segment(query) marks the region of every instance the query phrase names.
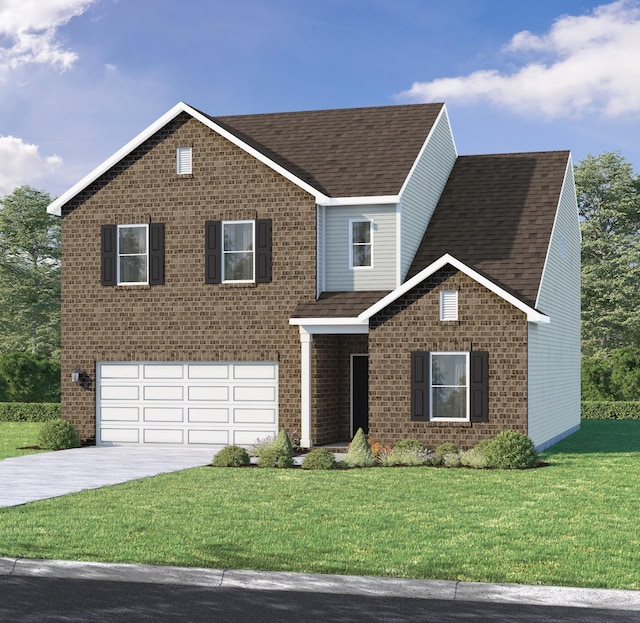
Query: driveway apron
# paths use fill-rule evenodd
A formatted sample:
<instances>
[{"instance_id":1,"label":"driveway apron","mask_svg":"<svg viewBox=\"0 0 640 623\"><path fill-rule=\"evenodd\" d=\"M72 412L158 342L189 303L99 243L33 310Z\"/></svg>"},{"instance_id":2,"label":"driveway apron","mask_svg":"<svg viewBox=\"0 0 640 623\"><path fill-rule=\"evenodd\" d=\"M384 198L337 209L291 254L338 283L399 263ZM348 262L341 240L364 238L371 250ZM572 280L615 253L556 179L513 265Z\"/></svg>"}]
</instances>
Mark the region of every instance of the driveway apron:
<instances>
[{"instance_id":1,"label":"driveway apron","mask_svg":"<svg viewBox=\"0 0 640 623\"><path fill-rule=\"evenodd\" d=\"M212 448L128 447L87 447L75 449L8 458L0 461L0 507L15 506L38 500L52 498L87 489L93 489L133 480L210 464L216 451Z\"/></svg>"}]
</instances>

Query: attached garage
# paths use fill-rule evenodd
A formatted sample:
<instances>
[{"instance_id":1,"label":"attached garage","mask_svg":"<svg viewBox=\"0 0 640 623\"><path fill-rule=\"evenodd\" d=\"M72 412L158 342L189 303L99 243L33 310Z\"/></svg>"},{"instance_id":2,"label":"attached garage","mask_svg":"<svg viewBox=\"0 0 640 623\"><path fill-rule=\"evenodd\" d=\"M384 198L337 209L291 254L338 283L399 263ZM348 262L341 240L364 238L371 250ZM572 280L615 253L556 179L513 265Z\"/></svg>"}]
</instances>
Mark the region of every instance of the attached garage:
<instances>
[{"instance_id":1,"label":"attached garage","mask_svg":"<svg viewBox=\"0 0 640 623\"><path fill-rule=\"evenodd\" d=\"M224 445L229 444L252 445L257 439L277 435L278 409L278 364L270 362L97 362L96 407L96 445L162 445L183 446Z\"/></svg>"}]
</instances>

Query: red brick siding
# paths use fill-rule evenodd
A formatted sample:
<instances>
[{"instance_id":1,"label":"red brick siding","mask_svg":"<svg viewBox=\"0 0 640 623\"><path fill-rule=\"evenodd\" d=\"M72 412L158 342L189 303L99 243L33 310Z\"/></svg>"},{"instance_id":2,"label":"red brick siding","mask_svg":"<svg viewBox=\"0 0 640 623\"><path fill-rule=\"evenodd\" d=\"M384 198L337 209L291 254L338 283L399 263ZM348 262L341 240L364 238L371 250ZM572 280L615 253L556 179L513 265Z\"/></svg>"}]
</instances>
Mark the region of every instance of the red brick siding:
<instances>
[{"instance_id":1,"label":"red brick siding","mask_svg":"<svg viewBox=\"0 0 640 623\"><path fill-rule=\"evenodd\" d=\"M62 415L74 423L85 440L95 436L95 363L99 361L279 361L279 426L300 431L300 345L298 328L288 325L288 317L299 301L315 300L315 201L311 196L184 113L164 128L70 202L63 208L62 304ZM239 219L272 218L273 282L255 285L204 285L204 224L206 220ZM108 223L127 224L151 221L165 222L165 286L104 287L100 285L100 225ZM193 145L193 175L176 175L176 147ZM93 380L86 390L70 383L68 371L77 366Z\"/></svg>"},{"instance_id":2,"label":"red brick siding","mask_svg":"<svg viewBox=\"0 0 640 623\"><path fill-rule=\"evenodd\" d=\"M383 443L392 443L404 437L418 437L432 449L445 441L454 441L466 448L505 429L515 429L527 433L527 322L525 314L462 273L446 267L372 318L369 336L369 360L370 434ZM413 422L410 418L410 352L415 351L467 351L472 350L489 351L489 422L483 423ZM439 291L443 289L459 289L459 322L443 322L439 320Z\"/></svg>"}]
</instances>

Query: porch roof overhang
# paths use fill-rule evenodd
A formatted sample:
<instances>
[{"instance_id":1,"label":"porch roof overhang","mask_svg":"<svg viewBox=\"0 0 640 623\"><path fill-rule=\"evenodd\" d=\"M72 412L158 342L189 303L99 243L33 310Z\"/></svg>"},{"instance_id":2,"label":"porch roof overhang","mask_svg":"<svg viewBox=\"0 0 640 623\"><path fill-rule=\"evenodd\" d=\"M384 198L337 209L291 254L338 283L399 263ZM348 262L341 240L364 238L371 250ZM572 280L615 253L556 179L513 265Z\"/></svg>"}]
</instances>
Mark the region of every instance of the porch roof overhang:
<instances>
[{"instance_id":1,"label":"porch roof overhang","mask_svg":"<svg viewBox=\"0 0 640 623\"><path fill-rule=\"evenodd\" d=\"M451 265L505 300L524 313L529 323L550 324L550 317L528 305L488 278L449 254L445 254L394 290L388 293L378 292L379 299L371 301L372 292L367 292L360 302L360 312L357 305L351 305L349 310L352 314L347 314L344 307L326 304L327 299L317 301L315 305L308 303L301 304L289 320L290 325L299 325L301 334L340 334L369 333L369 319L446 265ZM352 296L357 293L334 293L332 296L339 300L340 296ZM302 312L308 312L317 310L318 314L305 316Z\"/></svg>"}]
</instances>

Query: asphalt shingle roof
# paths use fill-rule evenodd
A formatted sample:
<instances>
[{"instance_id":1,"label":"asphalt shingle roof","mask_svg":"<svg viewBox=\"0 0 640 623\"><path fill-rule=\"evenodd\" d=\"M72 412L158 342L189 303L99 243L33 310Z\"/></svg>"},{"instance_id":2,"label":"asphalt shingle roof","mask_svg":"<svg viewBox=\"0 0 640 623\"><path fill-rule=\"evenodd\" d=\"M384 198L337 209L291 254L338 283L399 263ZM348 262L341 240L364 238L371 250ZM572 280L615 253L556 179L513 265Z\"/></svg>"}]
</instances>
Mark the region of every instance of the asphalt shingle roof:
<instances>
[{"instance_id":1,"label":"asphalt shingle roof","mask_svg":"<svg viewBox=\"0 0 640 623\"><path fill-rule=\"evenodd\" d=\"M462 156L457 159L408 274L407 279L413 276L446 253L463 262L519 298L531 307L535 306L551 234L569 157L569 151L558 151L468 156Z\"/></svg>"},{"instance_id":2,"label":"asphalt shingle roof","mask_svg":"<svg viewBox=\"0 0 640 623\"><path fill-rule=\"evenodd\" d=\"M442 103L408 105L217 117L205 116L318 190L330 197L373 196L398 194L428 135L443 107Z\"/></svg>"},{"instance_id":3,"label":"asphalt shingle roof","mask_svg":"<svg viewBox=\"0 0 640 623\"><path fill-rule=\"evenodd\" d=\"M308 318L315 317L322 318L333 317L348 318L357 316L389 293L389 291L348 291L346 292L325 292L321 294L318 300L299 303L291 315L292 318Z\"/></svg>"}]
</instances>

